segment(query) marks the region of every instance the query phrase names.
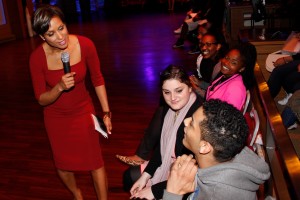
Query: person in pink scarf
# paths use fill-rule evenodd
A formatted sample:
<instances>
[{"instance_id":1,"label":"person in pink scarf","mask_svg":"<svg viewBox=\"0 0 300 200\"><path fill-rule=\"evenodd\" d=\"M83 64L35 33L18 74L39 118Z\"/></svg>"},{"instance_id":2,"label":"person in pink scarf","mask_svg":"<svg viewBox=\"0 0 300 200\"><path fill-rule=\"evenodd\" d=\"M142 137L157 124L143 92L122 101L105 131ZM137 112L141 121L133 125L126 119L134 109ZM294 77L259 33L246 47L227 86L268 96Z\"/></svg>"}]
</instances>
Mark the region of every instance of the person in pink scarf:
<instances>
[{"instance_id":1,"label":"person in pink scarf","mask_svg":"<svg viewBox=\"0 0 300 200\"><path fill-rule=\"evenodd\" d=\"M193 91L188 75L181 67L170 65L160 74L160 79L162 94L165 101L165 104L159 117L162 122L160 126L157 130L160 134L159 142L155 149L149 162L144 162L141 166L129 168L125 174L130 174L131 176L125 176L125 181L130 187L131 198L150 199L161 199L163 195L163 192L166 187L167 180L170 168L176 157L186 153L192 153L184 147L182 143L184 125L183 120L187 117L191 116L193 112L202 105L202 100ZM133 172L136 174L132 177Z\"/></svg>"}]
</instances>

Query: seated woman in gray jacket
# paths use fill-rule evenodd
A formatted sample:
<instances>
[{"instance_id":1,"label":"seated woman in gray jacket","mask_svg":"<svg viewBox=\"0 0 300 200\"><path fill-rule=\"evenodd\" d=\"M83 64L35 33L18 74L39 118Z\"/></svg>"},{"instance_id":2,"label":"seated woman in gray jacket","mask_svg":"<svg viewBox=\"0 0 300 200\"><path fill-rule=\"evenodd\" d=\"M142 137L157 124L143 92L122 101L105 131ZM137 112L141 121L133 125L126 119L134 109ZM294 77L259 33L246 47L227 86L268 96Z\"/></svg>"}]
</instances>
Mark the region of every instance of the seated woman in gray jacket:
<instances>
[{"instance_id":1,"label":"seated woman in gray jacket","mask_svg":"<svg viewBox=\"0 0 300 200\"><path fill-rule=\"evenodd\" d=\"M256 192L259 188L260 184L269 179L270 173L268 164L245 145L248 133L247 125L241 112L231 105L225 102L218 100L209 100L202 105L192 116L184 120L185 127L184 131L185 133L183 141L184 146L191 150L195 156L195 161L191 156L183 155L177 158L173 165L168 179L166 191L164 193L163 200L177 200L181 199L184 193L193 192L187 199L205 200L210 199L220 199L225 200L240 199L257 200ZM194 165L197 161L198 166Z\"/></svg>"}]
</instances>

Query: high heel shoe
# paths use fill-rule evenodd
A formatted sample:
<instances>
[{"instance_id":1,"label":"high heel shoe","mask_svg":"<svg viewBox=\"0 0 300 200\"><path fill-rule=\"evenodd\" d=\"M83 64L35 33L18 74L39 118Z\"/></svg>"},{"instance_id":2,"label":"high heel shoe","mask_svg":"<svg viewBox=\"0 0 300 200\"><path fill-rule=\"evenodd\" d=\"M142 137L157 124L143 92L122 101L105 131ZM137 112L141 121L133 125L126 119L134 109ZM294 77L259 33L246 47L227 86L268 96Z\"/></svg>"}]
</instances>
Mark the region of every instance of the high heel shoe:
<instances>
[{"instance_id":1,"label":"high heel shoe","mask_svg":"<svg viewBox=\"0 0 300 200\"><path fill-rule=\"evenodd\" d=\"M143 161L133 160L126 156L116 155L116 159L117 157L118 159L126 164L133 166L138 166L144 163L146 161Z\"/></svg>"}]
</instances>

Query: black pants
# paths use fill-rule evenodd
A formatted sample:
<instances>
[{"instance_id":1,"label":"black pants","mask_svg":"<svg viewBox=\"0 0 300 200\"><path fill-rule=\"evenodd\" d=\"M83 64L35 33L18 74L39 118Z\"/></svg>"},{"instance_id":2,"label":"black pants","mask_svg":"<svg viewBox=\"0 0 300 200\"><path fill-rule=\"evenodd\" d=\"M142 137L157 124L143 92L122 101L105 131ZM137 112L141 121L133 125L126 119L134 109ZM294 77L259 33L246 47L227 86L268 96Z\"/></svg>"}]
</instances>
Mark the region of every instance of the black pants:
<instances>
[{"instance_id":1,"label":"black pants","mask_svg":"<svg viewBox=\"0 0 300 200\"><path fill-rule=\"evenodd\" d=\"M298 68L297 68L300 63L300 60L296 60L280 66L274 68L271 74L267 83L272 97L275 98L281 90L281 86L288 93L292 93L297 90L300 89L300 72L298 72Z\"/></svg>"},{"instance_id":2,"label":"black pants","mask_svg":"<svg viewBox=\"0 0 300 200\"><path fill-rule=\"evenodd\" d=\"M136 181L140 178L141 174L140 166L131 166L133 167L129 167L123 174L123 189L126 191L130 191L131 188Z\"/></svg>"}]
</instances>

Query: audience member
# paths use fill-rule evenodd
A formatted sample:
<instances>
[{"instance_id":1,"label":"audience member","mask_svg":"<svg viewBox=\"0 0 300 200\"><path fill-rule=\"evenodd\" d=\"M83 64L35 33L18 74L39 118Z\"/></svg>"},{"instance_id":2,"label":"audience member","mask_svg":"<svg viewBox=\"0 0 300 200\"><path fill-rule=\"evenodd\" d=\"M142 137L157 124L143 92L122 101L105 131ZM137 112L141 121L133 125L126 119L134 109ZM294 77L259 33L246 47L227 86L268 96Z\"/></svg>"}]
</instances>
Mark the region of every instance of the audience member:
<instances>
[{"instance_id":1,"label":"audience member","mask_svg":"<svg viewBox=\"0 0 300 200\"><path fill-rule=\"evenodd\" d=\"M206 95L206 100L215 99L219 99L233 105L240 110L243 108L245 102L246 96L246 90L250 90L253 86L255 84L254 69L256 62L257 54L255 46L250 43L242 43L238 45L231 48L224 58L221 59L221 70L222 75L218 78L212 82L212 84L208 87Z\"/></svg>"},{"instance_id":2,"label":"audience member","mask_svg":"<svg viewBox=\"0 0 300 200\"><path fill-rule=\"evenodd\" d=\"M184 118L192 116L192 114L202 103L201 99L197 97L195 93L192 90L188 75L184 70L179 67L171 65L164 70L160 75L160 79L162 94L166 104L163 106L163 110L158 117L161 122L159 127L157 126L156 134L159 133L157 138L158 144L155 148L152 156L148 164L146 162L141 166L142 168L146 167L142 174L140 166L136 167L132 167L125 171L124 176L124 189L130 189L132 197L130 198L161 199L163 194L163 191L166 187L166 182L171 164L177 156L181 155L184 153L190 153L182 144L184 123L183 122Z\"/></svg>"},{"instance_id":3,"label":"audience member","mask_svg":"<svg viewBox=\"0 0 300 200\"><path fill-rule=\"evenodd\" d=\"M94 184L98 199L107 199L107 183L106 174L99 141L99 135L96 131L92 115L96 113L90 96L85 85L85 80L88 70L98 98L104 112L103 121L109 133L112 131L111 117L103 75L100 70L100 64L96 49L91 40L85 37L69 34L66 25L64 16L61 10L54 6L46 5L37 9L33 17L33 27L36 32L44 42L31 54L30 61L30 67L31 75L35 96L39 103L44 109L44 120L45 126L53 152L53 156L58 175L66 187L73 195L75 200L79 200L83 199L81 192L76 183L74 171L90 171ZM69 53L70 72L64 72L64 66L60 56L65 52Z\"/></svg>"},{"instance_id":4,"label":"audience member","mask_svg":"<svg viewBox=\"0 0 300 200\"><path fill-rule=\"evenodd\" d=\"M282 87L284 89L287 94L286 97L281 100L278 101L278 104L282 105L286 105L289 99L296 90L300 89L300 53L294 55L280 58L275 61L274 65L275 67L271 73L269 78L267 82L271 96L274 98L278 95Z\"/></svg>"},{"instance_id":5,"label":"audience member","mask_svg":"<svg viewBox=\"0 0 300 200\"><path fill-rule=\"evenodd\" d=\"M248 128L242 113L230 104L217 100L211 100L206 102L190 117L184 120L185 128L185 133L183 141L184 145L193 152L195 156L196 161L192 157L185 155L178 157L172 166L166 189L164 193L163 200L177 200L182 199L182 195L186 193L193 192L187 199L197 199L201 200L208 199L219 199L226 200L239 199L256 200L257 196L256 192L261 184L270 178L270 172L268 164L245 145L248 133ZM197 160L198 171L194 165Z\"/></svg>"},{"instance_id":6,"label":"audience member","mask_svg":"<svg viewBox=\"0 0 300 200\"><path fill-rule=\"evenodd\" d=\"M187 21L187 20L183 23L179 38L173 46L173 48L178 48L184 46L184 42L189 31L194 30L198 28L198 26L203 26L208 30L212 28L221 32L222 32L224 19L225 5L225 1L220 2L219 0L206 0L204 5L198 13L192 18ZM197 24L194 23L197 22Z\"/></svg>"},{"instance_id":7,"label":"audience member","mask_svg":"<svg viewBox=\"0 0 300 200\"><path fill-rule=\"evenodd\" d=\"M225 40L222 34L218 32L209 32L204 34L200 40L199 45L201 52L197 59L196 64L196 69L193 75L190 77L193 88L200 96L204 98L207 88L212 81L217 77L220 71L221 66L219 62L224 55L226 45L224 44Z\"/></svg>"},{"instance_id":8,"label":"audience member","mask_svg":"<svg viewBox=\"0 0 300 200\"><path fill-rule=\"evenodd\" d=\"M223 41L223 47L228 48L227 40L225 36L226 36L225 24L218 26L211 26L212 23L205 23L201 25L198 25L196 33L190 32L189 31L188 37L189 41L193 44L190 51L188 51L188 54L193 55L193 54L197 54L201 52L200 48L199 43L204 34L205 34L208 32L213 32L218 34Z\"/></svg>"},{"instance_id":9,"label":"audience member","mask_svg":"<svg viewBox=\"0 0 300 200\"><path fill-rule=\"evenodd\" d=\"M159 139L161 135L161 129L163 121L162 117L166 114L167 109L170 107L166 104L165 99L161 99L161 106L158 107L153 116L149 124L144 133L144 136L141 141L135 153L135 155L129 156L115 155L118 159L126 164L133 166L138 166L142 164L146 161L149 160L151 152L152 152L155 147L159 142Z\"/></svg>"},{"instance_id":10,"label":"audience member","mask_svg":"<svg viewBox=\"0 0 300 200\"><path fill-rule=\"evenodd\" d=\"M209 28L208 24L207 23L201 26L198 26L197 31L196 33L192 33L190 34L189 32L189 40L194 44L194 48L193 46L189 52L188 50L188 54L193 55L193 54L197 54L201 53L201 52L200 48L199 43L202 39L203 35L205 35L208 31L211 32L212 32Z\"/></svg>"},{"instance_id":11,"label":"audience member","mask_svg":"<svg viewBox=\"0 0 300 200\"><path fill-rule=\"evenodd\" d=\"M190 0L189 3L191 8L190 9L187 13L186 15L183 23L188 23L189 31L194 30L197 28L198 24L198 22L193 20L192 18L196 16L198 12L201 12L201 8L202 10L205 6L205 4L206 0L202 1L203 0ZM174 31L175 34L180 34L182 29L183 24L181 24L179 28L175 30Z\"/></svg>"},{"instance_id":12,"label":"audience member","mask_svg":"<svg viewBox=\"0 0 300 200\"><path fill-rule=\"evenodd\" d=\"M296 129L298 126L299 121L300 123L300 89L299 89L295 91L292 96L288 101L288 103L283 110L281 115L283 123L288 130Z\"/></svg>"}]
</instances>

